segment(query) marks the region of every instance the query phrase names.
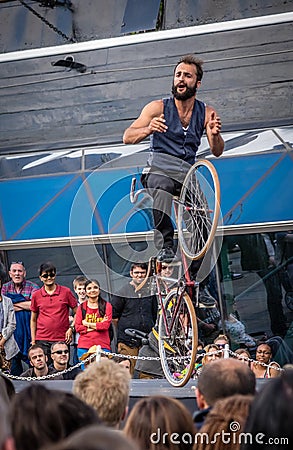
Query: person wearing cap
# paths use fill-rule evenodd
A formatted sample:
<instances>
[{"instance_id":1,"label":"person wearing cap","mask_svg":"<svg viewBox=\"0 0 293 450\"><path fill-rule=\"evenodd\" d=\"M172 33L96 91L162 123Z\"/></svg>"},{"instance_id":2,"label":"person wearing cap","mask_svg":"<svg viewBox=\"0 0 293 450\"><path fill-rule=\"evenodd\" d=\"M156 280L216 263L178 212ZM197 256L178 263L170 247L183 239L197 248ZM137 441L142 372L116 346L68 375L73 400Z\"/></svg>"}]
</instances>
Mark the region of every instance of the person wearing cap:
<instances>
[{"instance_id":1,"label":"person wearing cap","mask_svg":"<svg viewBox=\"0 0 293 450\"><path fill-rule=\"evenodd\" d=\"M16 321L16 328L14 332L14 336L20 350L12 359L11 374L18 376L23 372L23 362L28 363L28 349L30 346L31 341L30 322L31 313L30 312L32 294L39 289L38 285L26 279L26 270L22 261L13 261L10 265L9 275L11 280L2 286L2 294L11 299L14 308Z\"/></svg>"},{"instance_id":2,"label":"person wearing cap","mask_svg":"<svg viewBox=\"0 0 293 450\"><path fill-rule=\"evenodd\" d=\"M79 358L81 362L82 361L86 361L84 363L84 367L87 368L91 363L96 362L97 358L98 349L98 345L94 345L90 347L86 353L82 354L83 355ZM101 354L100 356L102 357L105 355ZM96 355L96 357L93 356Z\"/></svg>"}]
</instances>

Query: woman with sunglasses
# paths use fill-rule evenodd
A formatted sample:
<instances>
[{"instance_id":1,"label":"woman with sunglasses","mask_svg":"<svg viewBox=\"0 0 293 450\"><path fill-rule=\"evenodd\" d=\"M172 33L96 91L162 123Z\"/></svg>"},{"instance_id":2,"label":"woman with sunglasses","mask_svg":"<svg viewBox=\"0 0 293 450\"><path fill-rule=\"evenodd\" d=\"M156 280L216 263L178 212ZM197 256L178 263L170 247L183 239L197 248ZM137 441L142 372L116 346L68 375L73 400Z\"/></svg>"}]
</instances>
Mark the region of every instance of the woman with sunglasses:
<instances>
[{"instance_id":1,"label":"woman with sunglasses","mask_svg":"<svg viewBox=\"0 0 293 450\"><path fill-rule=\"evenodd\" d=\"M81 305L78 306L75 321L75 329L80 334L77 346L77 351L79 359L94 345L100 345L102 350L110 352L111 348L110 343L110 328L112 321L112 305L101 297L100 292L100 286L97 280L86 280L85 287L87 298Z\"/></svg>"},{"instance_id":2,"label":"woman with sunglasses","mask_svg":"<svg viewBox=\"0 0 293 450\"><path fill-rule=\"evenodd\" d=\"M281 374L280 370L276 370L281 367L277 362L271 361L272 355L272 350L269 344L265 343L258 344L256 351L256 361L251 366L251 368L257 378L275 378Z\"/></svg>"},{"instance_id":3,"label":"woman with sunglasses","mask_svg":"<svg viewBox=\"0 0 293 450\"><path fill-rule=\"evenodd\" d=\"M48 357L48 364L52 363L50 351L52 343L60 341L71 343L73 331L69 323L69 315L70 307L75 314L77 307L77 300L69 288L56 283L56 267L50 262L41 264L39 271L39 277L43 284L43 286L32 294L31 309L31 332L32 344L38 343L43 346Z\"/></svg>"}]
</instances>

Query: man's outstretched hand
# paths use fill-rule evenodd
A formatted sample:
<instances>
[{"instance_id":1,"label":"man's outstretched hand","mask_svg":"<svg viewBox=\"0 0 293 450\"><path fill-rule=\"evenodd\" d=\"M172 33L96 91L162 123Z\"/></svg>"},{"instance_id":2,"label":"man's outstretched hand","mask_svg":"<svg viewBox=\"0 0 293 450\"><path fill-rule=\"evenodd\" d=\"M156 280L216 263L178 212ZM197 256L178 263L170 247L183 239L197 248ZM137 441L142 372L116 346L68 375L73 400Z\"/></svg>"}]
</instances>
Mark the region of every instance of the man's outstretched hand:
<instances>
[{"instance_id":1,"label":"man's outstretched hand","mask_svg":"<svg viewBox=\"0 0 293 450\"><path fill-rule=\"evenodd\" d=\"M148 126L149 130L150 128L151 133L155 132L159 132L161 133L166 132L168 128L166 124L165 123L164 114L162 114L158 117L153 117Z\"/></svg>"},{"instance_id":2,"label":"man's outstretched hand","mask_svg":"<svg viewBox=\"0 0 293 450\"><path fill-rule=\"evenodd\" d=\"M212 134L214 135L218 135L220 133L221 129L221 120L219 116L217 116L215 111L212 111L210 115L209 121L208 121L207 125L210 129Z\"/></svg>"}]
</instances>

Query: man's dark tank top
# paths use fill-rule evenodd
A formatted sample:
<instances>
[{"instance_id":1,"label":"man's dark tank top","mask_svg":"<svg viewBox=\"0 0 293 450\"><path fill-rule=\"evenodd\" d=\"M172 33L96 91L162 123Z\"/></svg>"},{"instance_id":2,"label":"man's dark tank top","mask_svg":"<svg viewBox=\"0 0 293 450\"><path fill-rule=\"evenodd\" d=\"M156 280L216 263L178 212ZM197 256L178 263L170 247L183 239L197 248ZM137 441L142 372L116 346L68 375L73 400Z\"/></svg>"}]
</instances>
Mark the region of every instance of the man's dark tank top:
<instances>
[{"instance_id":1,"label":"man's dark tank top","mask_svg":"<svg viewBox=\"0 0 293 450\"><path fill-rule=\"evenodd\" d=\"M189 170L190 165L194 164L198 148L204 131L205 115L205 105L202 101L195 100L191 118L187 131L182 126L173 97L163 99L164 109L164 116L168 130L164 133L155 132L151 135L150 142L150 154L148 160L148 165L155 170L158 169L165 172L177 172L185 174Z\"/></svg>"}]
</instances>

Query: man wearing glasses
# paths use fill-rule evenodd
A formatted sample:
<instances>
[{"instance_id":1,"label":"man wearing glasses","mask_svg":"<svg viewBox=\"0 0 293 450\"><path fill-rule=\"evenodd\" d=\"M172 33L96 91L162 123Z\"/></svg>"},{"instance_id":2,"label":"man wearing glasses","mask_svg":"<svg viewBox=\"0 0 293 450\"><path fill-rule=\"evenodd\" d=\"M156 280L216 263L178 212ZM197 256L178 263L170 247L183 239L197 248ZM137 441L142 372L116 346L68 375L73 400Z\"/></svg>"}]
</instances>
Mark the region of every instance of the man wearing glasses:
<instances>
[{"instance_id":1,"label":"man wearing glasses","mask_svg":"<svg viewBox=\"0 0 293 450\"><path fill-rule=\"evenodd\" d=\"M56 267L50 262L41 264L39 271L39 277L43 284L42 288L33 293L31 304L31 334L32 344L38 343L44 347L50 364L51 360L50 352L53 342L64 341L69 344L71 342L73 331L69 323L69 310L72 309L75 315L77 307L77 300L69 288L56 284Z\"/></svg>"},{"instance_id":2,"label":"man wearing glasses","mask_svg":"<svg viewBox=\"0 0 293 450\"><path fill-rule=\"evenodd\" d=\"M31 343L30 322L31 312L30 314L31 298L33 293L39 289L38 285L30 281L26 280L26 270L22 261L11 262L9 273L11 280L3 285L2 290L3 295L10 298L13 304L16 318L16 328L14 332L14 336L20 350L16 356L12 358L11 374L16 376L20 375L23 371L22 361L28 362L28 349Z\"/></svg>"},{"instance_id":3,"label":"man wearing glasses","mask_svg":"<svg viewBox=\"0 0 293 450\"><path fill-rule=\"evenodd\" d=\"M52 373L60 372L64 372L66 370L72 368L69 364L69 348L68 344L64 341L59 341L51 344L51 357L53 362L52 367L53 371ZM64 380L73 380L82 370L79 368L75 368L64 373L60 374Z\"/></svg>"},{"instance_id":4,"label":"man wearing glasses","mask_svg":"<svg viewBox=\"0 0 293 450\"><path fill-rule=\"evenodd\" d=\"M117 326L117 333L118 353L128 355L137 356L141 345L140 340L126 334L125 330L129 328L138 330L144 333L149 333L156 322L158 307L157 300L155 295L151 295L148 283L142 288L138 290L139 286L146 277L147 271L147 265L144 263L133 263L130 271L131 281L124 286L116 295L113 295L111 301L113 309L113 321ZM133 376L136 360L130 359L131 365L130 371Z\"/></svg>"}]
</instances>

